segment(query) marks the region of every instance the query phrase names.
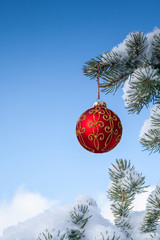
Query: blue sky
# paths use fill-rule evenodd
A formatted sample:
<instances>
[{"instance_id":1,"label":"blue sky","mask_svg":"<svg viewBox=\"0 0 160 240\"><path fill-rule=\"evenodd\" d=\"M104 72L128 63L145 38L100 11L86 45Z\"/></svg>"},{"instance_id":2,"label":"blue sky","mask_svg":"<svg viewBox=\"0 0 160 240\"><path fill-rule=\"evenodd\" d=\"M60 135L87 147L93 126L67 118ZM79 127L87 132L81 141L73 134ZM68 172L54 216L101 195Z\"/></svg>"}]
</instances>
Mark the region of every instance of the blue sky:
<instances>
[{"instance_id":1,"label":"blue sky","mask_svg":"<svg viewBox=\"0 0 160 240\"><path fill-rule=\"evenodd\" d=\"M142 172L146 177L146 184L156 185L159 180L160 158L159 154L151 154L143 150L138 140L139 132L145 119L149 118L149 109L144 109L140 115L129 115L124 106L124 102L122 98L123 93L121 89L114 96L101 93L101 97L107 104L108 108L113 110L121 119L123 126L123 137L118 146L110 152L105 154L94 154L86 151L78 143L75 133L76 121L83 112L92 106L97 99L97 83L84 76L81 68L85 62L120 43L131 32L140 30L146 33L151 32L155 27L159 27L160 17L159 12L160 4L159 0L152 1L93 1L83 0L79 1L29 0L0 0L0 120L0 201L11 199L18 188L22 186L32 192L37 192L49 199L57 199L63 202L73 201L79 194L88 194L95 198L101 192L106 191L109 182L108 167L118 158L130 159L138 171Z\"/></svg>"}]
</instances>

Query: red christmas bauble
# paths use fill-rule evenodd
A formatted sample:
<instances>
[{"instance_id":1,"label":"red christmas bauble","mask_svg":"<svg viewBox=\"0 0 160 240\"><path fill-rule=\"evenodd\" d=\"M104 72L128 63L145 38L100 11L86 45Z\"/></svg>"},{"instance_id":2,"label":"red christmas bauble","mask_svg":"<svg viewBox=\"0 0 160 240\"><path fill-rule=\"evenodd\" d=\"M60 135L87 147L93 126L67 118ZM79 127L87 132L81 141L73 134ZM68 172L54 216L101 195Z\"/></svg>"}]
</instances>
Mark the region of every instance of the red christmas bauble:
<instances>
[{"instance_id":1,"label":"red christmas bauble","mask_svg":"<svg viewBox=\"0 0 160 240\"><path fill-rule=\"evenodd\" d=\"M77 122L76 129L76 133L79 143L87 150L94 153L101 153L108 152L114 148L120 141L122 134L122 125L120 120L118 116L112 111L106 107L106 103L102 102L96 102L93 107L84 112L80 117Z\"/></svg>"}]
</instances>

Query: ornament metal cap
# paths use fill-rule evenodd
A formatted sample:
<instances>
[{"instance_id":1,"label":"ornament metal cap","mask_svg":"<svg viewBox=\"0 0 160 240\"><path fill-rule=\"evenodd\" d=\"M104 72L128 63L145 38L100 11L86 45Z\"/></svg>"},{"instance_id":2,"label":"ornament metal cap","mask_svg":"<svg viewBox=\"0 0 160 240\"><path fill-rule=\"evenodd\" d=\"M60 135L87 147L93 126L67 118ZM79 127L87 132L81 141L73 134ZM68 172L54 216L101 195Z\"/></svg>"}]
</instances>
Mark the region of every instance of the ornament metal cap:
<instances>
[{"instance_id":1,"label":"ornament metal cap","mask_svg":"<svg viewBox=\"0 0 160 240\"><path fill-rule=\"evenodd\" d=\"M105 107L107 107L106 103L102 101L98 101L94 103L93 106L94 107L100 106Z\"/></svg>"}]
</instances>

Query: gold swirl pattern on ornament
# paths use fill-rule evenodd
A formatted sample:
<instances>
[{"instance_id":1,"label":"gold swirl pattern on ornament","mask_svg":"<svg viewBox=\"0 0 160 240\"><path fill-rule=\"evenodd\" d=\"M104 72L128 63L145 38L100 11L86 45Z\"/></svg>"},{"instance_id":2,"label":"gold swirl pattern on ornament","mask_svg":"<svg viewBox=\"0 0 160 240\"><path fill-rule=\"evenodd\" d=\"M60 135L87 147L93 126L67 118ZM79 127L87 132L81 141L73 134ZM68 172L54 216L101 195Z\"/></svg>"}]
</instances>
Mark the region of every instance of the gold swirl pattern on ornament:
<instances>
[{"instance_id":1,"label":"gold swirl pattern on ornament","mask_svg":"<svg viewBox=\"0 0 160 240\"><path fill-rule=\"evenodd\" d=\"M93 114L93 121L89 122L88 126L89 128L93 128L93 133L88 135L88 139L91 141L93 141L94 146L98 151L99 149L99 141L103 141L104 139L104 135L103 133L99 133L100 128L103 128L104 127L104 123L101 121L100 120L100 116L101 114L105 114L105 110L100 107L96 107L92 109L89 112L89 114Z\"/></svg>"},{"instance_id":2,"label":"gold swirl pattern on ornament","mask_svg":"<svg viewBox=\"0 0 160 240\"><path fill-rule=\"evenodd\" d=\"M111 115L111 111L109 111L106 109L107 116L106 114L105 116L104 114L103 119L109 123L109 126L105 127L105 132L108 133L108 137L106 139L104 149L103 147L102 151L106 151L107 146L108 146L111 141L113 134L116 134L114 135L118 134L118 130L116 129L114 132L114 121L117 121L118 120L116 116L115 115L113 116Z\"/></svg>"},{"instance_id":3,"label":"gold swirl pattern on ornament","mask_svg":"<svg viewBox=\"0 0 160 240\"><path fill-rule=\"evenodd\" d=\"M85 132L85 128L80 129L82 130L78 129L77 128L76 133L77 137L84 133Z\"/></svg>"},{"instance_id":4,"label":"gold swirl pattern on ornament","mask_svg":"<svg viewBox=\"0 0 160 240\"><path fill-rule=\"evenodd\" d=\"M93 114L97 113L101 114L105 114L105 108L99 107L98 106L94 108L89 111L89 114Z\"/></svg>"},{"instance_id":5,"label":"gold swirl pattern on ornament","mask_svg":"<svg viewBox=\"0 0 160 240\"><path fill-rule=\"evenodd\" d=\"M94 149L91 148L87 146L81 134L79 136L79 141L82 146L88 150L92 152L95 152Z\"/></svg>"},{"instance_id":6,"label":"gold swirl pattern on ornament","mask_svg":"<svg viewBox=\"0 0 160 240\"><path fill-rule=\"evenodd\" d=\"M104 128L106 133L108 133L112 132L113 128L111 126L107 126Z\"/></svg>"},{"instance_id":7,"label":"gold swirl pattern on ornament","mask_svg":"<svg viewBox=\"0 0 160 240\"><path fill-rule=\"evenodd\" d=\"M110 142L113 134L117 135L118 134L118 130L113 131L114 127L114 121L116 121L118 120L116 116L115 115L112 117L111 111L110 111L106 108L99 107L95 107L88 112L91 114L93 114L93 118L94 122L91 122L87 125L91 128L93 128L93 134L89 134L88 139L94 143L94 147L98 150L99 150L99 141L103 141L105 138L104 134L103 133L99 133L100 128L102 128L104 127L104 123L102 121L98 121L100 120L100 114L104 115L101 117L110 124L109 125L104 128L106 133L108 134L108 136L105 141L105 145L102 151L106 151L105 150Z\"/></svg>"},{"instance_id":8,"label":"gold swirl pattern on ornament","mask_svg":"<svg viewBox=\"0 0 160 240\"><path fill-rule=\"evenodd\" d=\"M111 132L108 136L105 142L105 145L103 149L102 150L102 151L106 151L106 149L112 138L113 132Z\"/></svg>"},{"instance_id":9,"label":"gold swirl pattern on ornament","mask_svg":"<svg viewBox=\"0 0 160 240\"><path fill-rule=\"evenodd\" d=\"M111 112L106 109L105 113L107 114L105 115L103 115L103 119L106 121L108 121L112 119Z\"/></svg>"},{"instance_id":10,"label":"gold swirl pattern on ornament","mask_svg":"<svg viewBox=\"0 0 160 240\"><path fill-rule=\"evenodd\" d=\"M122 127L121 122L118 122L118 128L121 129L122 129Z\"/></svg>"},{"instance_id":11,"label":"gold swirl pattern on ornament","mask_svg":"<svg viewBox=\"0 0 160 240\"><path fill-rule=\"evenodd\" d=\"M117 135L118 133L118 129L115 129L114 134Z\"/></svg>"},{"instance_id":12,"label":"gold swirl pattern on ornament","mask_svg":"<svg viewBox=\"0 0 160 240\"><path fill-rule=\"evenodd\" d=\"M108 152L114 148L120 141L121 137L121 135L118 135L116 139L116 142L106 151ZM105 151L105 148L103 148L102 151Z\"/></svg>"},{"instance_id":13,"label":"gold swirl pattern on ornament","mask_svg":"<svg viewBox=\"0 0 160 240\"><path fill-rule=\"evenodd\" d=\"M85 131L86 130L84 126L83 128L81 122L85 120L86 119L86 115L80 115L82 116L78 119L77 124L76 134L81 145L89 151L94 152L94 149L91 148L87 146L84 140L82 135Z\"/></svg>"},{"instance_id":14,"label":"gold swirl pattern on ornament","mask_svg":"<svg viewBox=\"0 0 160 240\"><path fill-rule=\"evenodd\" d=\"M77 123L76 135L79 136L85 132L85 128L83 127L82 129L81 122L84 121L86 119L86 115L81 116L78 120Z\"/></svg>"},{"instance_id":15,"label":"gold swirl pattern on ornament","mask_svg":"<svg viewBox=\"0 0 160 240\"><path fill-rule=\"evenodd\" d=\"M89 134L88 137L88 138L91 142L92 140L94 144L94 146L98 151L99 149L99 139L100 141L104 140L104 135L105 134L101 133L97 135L93 134Z\"/></svg>"},{"instance_id":16,"label":"gold swirl pattern on ornament","mask_svg":"<svg viewBox=\"0 0 160 240\"><path fill-rule=\"evenodd\" d=\"M94 128L95 126L103 128L104 127L104 123L101 121L97 122L99 121L95 122L89 122L88 126L90 127L88 128Z\"/></svg>"},{"instance_id":17,"label":"gold swirl pattern on ornament","mask_svg":"<svg viewBox=\"0 0 160 240\"><path fill-rule=\"evenodd\" d=\"M80 123L86 119L86 115L81 115L77 122L77 126L82 124Z\"/></svg>"},{"instance_id":18,"label":"gold swirl pattern on ornament","mask_svg":"<svg viewBox=\"0 0 160 240\"><path fill-rule=\"evenodd\" d=\"M113 134L116 135L118 134L118 129L115 129L114 131L114 121L118 121L118 117L115 115L112 116L111 111L104 107L98 107L98 106L94 108L89 110L89 114L93 114L93 121L91 121L88 123L88 127L91 128L93 128L93 133L92 133L88 135L88 139L91 141L93 141L94 146L96 150L99 150L100 145L100 141L101 141L105 140L105 145L103 149L100 150L105 151L107 147L111 141ZM77 123L78 129L76 132L77 136L79 136L79 140L82 146L92 152L95 152L95 150L91 148L88 147L85 142L82 135L85 131L85 127L82 128L81 123L83 121L87 118L86 115L82 115L78 121ZM104 127L104 122L100 121L101 114L103 115L102 118L106 121L108 122L109 126L106 126L104 129L108 135L106 140L105 138L105 136L102 132L101 134L99 129ZM109 148L111 149L107 149L107 152L114 148L117 145L121 138L121 134L116 137L116 142ZM118 128L121 129L122 129L122 127L121 122L118 122Z\"/></svg>"},{"instance_id":19,"label":"gold swirl pattern on ornament","mask_svg":"<svg viewBox=\"0 0 160 240\"><path fill-rule=\"evenodd\" d=\"M117 116L115 115L112 117L114 121L117 121Z\"/></svg>"},{"instance_id":20,"label":"gold swirl pattern on ornament","mask_svg":"<svg viewBox=\"0 0 160 240\"><path fill-rule=\"evenodd\" d=\"M86 115L83 114L83 116L82 114L78 120L79 121L84 121L86 119Z\"/></svg>"},{"instance_id":21,"label":"gold swirl pattern on ornament","mask_svg":"<svg viewBox=\"0 0 160 240\"><path fill-rule=\"evenodd\" d=\"M91 148L87 146L85 142L81 133L81 131L76 131L77 136L80 143L83 147L92 152L94 152L94 149Z\"/></svg>"},{"instance_id":22,"label":"gold swirl pattern on ornament","mask_svg":"<svg viewBox=\"0 0 160 240\"><path fill-rule=\"evenodd\" d=\"M122 135L118 135L116 139L117 142L120 142L121 136Z\"/></svg>"},{"instance_id":23,"label":"gold swirl pattern on ornament","mask_svg":"<svg viewBox=\"0 0 160 240\"><path fill-rule=\"evenodd\" d=\"M103 118L105 121L113 120L116 121L118 120L117 116L115 115L112 116L111 111L109 111L106 107L105 111L106 109L105 113L106 111L107 115L104 115Z\"/></svg>"}]
</instances>

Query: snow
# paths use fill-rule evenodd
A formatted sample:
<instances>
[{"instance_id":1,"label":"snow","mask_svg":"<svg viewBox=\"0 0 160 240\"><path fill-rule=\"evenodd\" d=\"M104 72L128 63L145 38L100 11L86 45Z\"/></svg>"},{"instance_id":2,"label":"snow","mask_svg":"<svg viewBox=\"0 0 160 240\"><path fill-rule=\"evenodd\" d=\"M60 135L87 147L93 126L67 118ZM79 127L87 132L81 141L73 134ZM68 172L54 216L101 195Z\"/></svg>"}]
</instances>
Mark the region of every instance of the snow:
<instances>
[{"instance_id":1,"label":"snow","mask_svg":"<svg viewBox=\"0 0 160 240\"><path fill-rule=\"evenodd\" d=\"M131 40L134 41L133 37L132 36L133 33L129 33L131 34L128 34L122 43L118 44L118 46L113 47L112 51L110 51L118 54L123 58L121 59L123 59L127 60L129 56L126 48L126 43ZM145 45L146 47L143 53L150 61L152 54L152 44L151 44L154 39L154 36L155 34L158 35L160 34L160 29L156 27L153 31L145 35L146 39ZM136 33L138 32L133 32ZM102 60L103 62L103 57Z\"/></svg>"},{"instance_id":2,"label":"snow","mask_svg":"<svg viewBox=\"0 0 160 240\"><path fill-rule=\"evenodd\" d=\"M155 190L154 189L150 195L149 194L148 201L150 199L154 200L157 204L157 208L154 204L154 209L159 210L160 210L159 204L160 202L160 182L159 182L156 187ZM147 203L147 207L151 209L152 207L153 209L153 207L150 201L148 202Z\"/></svg>"},{"instance_id":3,"label":"snow","mask_svg":"<svg viewBox=\"0 0 160 240\"><path fill-rule=\"evenodd\" d=\"M138 78L139 74L144 76L151 81L160 81L160 80L157 73L158 73L158 69L154 69L150 66L147 67L143 68L144 67L137 68L128 78L125 82L123 88L124 95L121 97L123 98L125 102L125 106L128 107L132 104L133 104L135 100L135 105L136 103L136 97L134 100L131 96L138 94L137 88L138 83L141 83L141 79ZM154 36L155 34L158 35L160 34L160 30L159 28L155 28L153 31L145 35L146 37L146 47L144 52L143 53L147 58L149 60L151 59L152 53L152 41L154 40ZM117 53L121 55L124 59L127 59L128 58L128 54L126 50L126 43L130 38L131 40L131 35L128 35L125 40L116 47L113 48L112 51ZM144 91L143 95L142 96L142 92L139 92L143 98L144 96L149 93ZM136 86L132 83L137 83L137 85Z\"/></svg>"},{"instance_id":4,"label":"snow","mask_svg":"<svg viewBox=\"0 0 160 240\"><path fill-rule=\"evenodd\" d=\"M119 177L119 181L115 183L117 184L116 185L120 186L122 190L127 190L129 185L127 184L132 184L136 183L141 177L141 174L137 173L134 169L130 169L130 168L129 166L126 170L121 169L121 177ZM113 175L114 174L120 173L120 171L118 165L119 164L115 164L110 166L110 171L111 169ZM109 189L112 188L112 183L111 181L109 188Z\"/></svg>"},{"instance_id":5,"label":"snow","mask_svg":"<svg viewBox=\"0 0 160 240\"><path fill-rule=\"evenodd\" d=\"M129 57L127 52L126 49L126 42L129 40L131 40L131 35L130 34L126 36L126 39L121 43L117 45L119 46L115 46L112 50L113 52L118 54L122 56L123 60L124 58L127 59Z\"/></svg>"},{"instance_id":6,"label":"snow","mask_svg":"<svg viewBox=\"0 0 160 240\"><path fill-rule=\"evenodd\" d=\"M27 240L36 239L39 233L43 232L47 229L50 231L54 228L59 230L64 228L66 224L67 219L69 218L69 214L70 206L68 205L63 205L65 206L55 207L57 208L52 208L37 216L28 220L23 223L19 223L17 226L13 226L6 229L0 239L7 240Z\"/></svg>"},{"instance_id":7,"label":"snow","mask_svg":"<svg viewBox=\"0 0 160 240\"><path fill-rule=\"evenodd\" d=\"M64 232L68 229L74 229L75 227L70 219L70 212L75 207L80 204L88 205L89 212L86 216L92 216L86 225L85 235L87 239L92 239L101 240L101 233L104 235L108 235L113 236L115 231L120 235L122 235L116 227L106 219L101 216L100 211L97 207L96 202L91 197L82 195L78 197L74 203L66 204L58 207L54 207L37 216L15 226L10 227L5 230L4 231L3 235L0 239L1 240L36 240L40 233L44 232L45 234L46 230L51 233L55 234L59 231Z\"/></svg>"},{"instance_id":8,"label":"snow","mask_svg":"<svg viewBox=\"0 0 160 240\"><path fill-rule=\"evenodd\" d=\"M85 236L84 240L102 240L103 235L105 240L109 236L111 240L113 236L120 236L122 240L127 240L123 233L114 225L102 216L99 209L96 204L95 200L88 196L80 195L73 203L62 205L57 207L53 207L41 214L15 226L10 227L4 231L3 235L0 240L37 240L38 236L43 240L45 239L42 233L45 233L47 236L47 230L56 240L61 238L57 237L59 230L61 234L65 233L69 229L76 229L74 224L71 222L70 213L77 206L81 204L88 206L88 211L87 216L91 216L87 223L85 227ZM150 234L142 233L141 234L140 227L144 217L144 211L142 212L134 212L130 214L129 220L132 227L131 233L134 240L144 240L151 239ZM158 237L154 239L159 239L160 236L156 236ZM160 228L158 225L158 232Z\"/></svg>"},{"instance_id":9,"label":"snow","mask_svg":"<svg viewBox=\"0 0 160 240\"><path fill-rule=\"evenodd\" d=\"M38 236L43 237L42 232L47 233L46 230L54 236L56 240L59 240L56 237L59 231L63 234L69 229L76 229L75 225L71 222L70 212L79 205L87 205L88 207L87 217L90 217L88 221L85 226L85 236L84 240L98 240L107 239L108 236L111 240L114 235L119 236L123 240L127 240L124 234L112 223L103 216L102 215L97 205L95 200L90 197L91 196L80 195L73 203L69 203L64 205L53 207L45 211L37 216L30 219L26 221L20 223L15 226L11 226L4 230L3 234L0 238L0 240L37 240ZM130 94L134 94L136 90L133 88L132 83L138 83L141 81L137 77L138 73L140 72L145 75L150 77L151 81L157 80L157 70L153 69L149 66L150 67L136 69L130 77L126 81L123 88L124 93L123 98L125 102L126 107L128 107L130 103ZM145 211L133 211L129 216L129 221L132 227L131 233L134 240L147 240L151 239L150 233L142 233L140 229L142 223L145 215ZM127 168L129 169L124 170L122 176L117 183L120 186L125 190L128 181L134 183L142 176L133 169ZM159 127L154 125L151 120L155 114L160 115L160 107L156 105L151 109L150 119L146 120L141 130L140 134L140 138L144 137L144 134L150 129L154 129ZM120 55L122 59L126 59L129 57L126 48L126 42L131 39L131 35L129 34L124 41L117 46L112 49L112 52ZM151 43L153 39L154 34L160 34L160 29L156 28L153 32L146 34L147 42L147 46L144 53L150 61L152 54L152 47ZM160 202L160 181L156 188L152 193L153 198L157 198ZM160 226L158 224L157 235L154 239L156 240L160 239ZM114 173L119 172L112 165L110 168ZM105 57L101 60L105 61ZM148 202L146 206L150 206ZM145 91L144 94L145 97Z\"/></svg>"},{"instance_id":10,"label":"snow","mask_svg":"<svg viewBox=\"0 0 160 240\"><path fill-rule=\"evenodd\" d=\"M156 125L153 124L152 119L154 115L155 117L155 114L160 116L160 107L159 105L155 105L150 111L150 115L149 119L145 120L145 121L143 125L139 135L139 139L144 138L147 140L148 139L146 135L144 134L149 132L148 131L148 130L153 129L158 129L160 126L158 124Z\"/></svg>"},{"instance_id":11,"label":"snow","mask_svg":"<svg viewBox=\"0 0 160 240\"><path fill-rule=\"evenodd\" d=\"M137 68L133 73L125 82L123 88L124 95L121 97L123 98L125 102L125 106L128 107L129 107L131 103L133 104L135 100L135 105L136 103L136 97L133 101L133 97L131 100L131 95L138 95L138 93L141 94L141 97L145 97L143 96L148 95L148 92L143 91L143 95L141 90L139 93L137 89L138 83L140 83L143 81L139 78L138 79L139 74L140 74L146 77L146 79L150 78L150 81L156 81L154 80L160 81L160 80L157 75L157 70L152 68L150 65L149 67L143 68ZM135 85L134 83L137 83L135 87Z\"/></svg>"},{"instance_id":12,"label":"snow","mask_svg":"<svg viewBox=\"0 0 160 240\"><path fill-rule=\"evenodd\" d=\"M146 50L146 54L145 52L147 58L150 60L152 55L152 44L151 44L154 39L154 37L153 37L155 34L158 35L160 34L160 29L156 27L153 31L147 34L146 35L147 39L148 47Z\"/></svg>"}]
</instances>

